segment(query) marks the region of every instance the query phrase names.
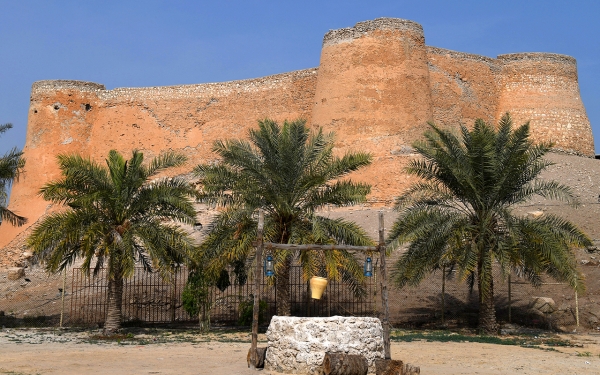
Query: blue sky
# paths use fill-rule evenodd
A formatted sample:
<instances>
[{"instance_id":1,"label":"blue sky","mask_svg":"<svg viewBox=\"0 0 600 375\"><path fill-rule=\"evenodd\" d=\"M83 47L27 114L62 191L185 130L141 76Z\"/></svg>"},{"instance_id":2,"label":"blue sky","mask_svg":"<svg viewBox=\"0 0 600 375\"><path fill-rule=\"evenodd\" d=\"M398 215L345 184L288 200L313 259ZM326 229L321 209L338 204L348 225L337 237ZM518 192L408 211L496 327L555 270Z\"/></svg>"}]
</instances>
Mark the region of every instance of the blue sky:
<instances>
[{"instance_id":1,"label":"blue sky","mask_svg":"<svg viewBox=\"0 0 600 375\"><path fill-rule=\"evenodd\" d=\"M102 83L109 89L121 87L176 85L244 79L318 66L323 35L331 29L353 26L356 22L382 17L395 17L413 20L423 25L428 45L494 57L500 54L518 52L551 52L569 55L577 58L581 93L596 139L596 151L600 153L600 25L600 1L589 0L553 1L511 1L414 1L311 1L175 1L54 1L0 0L0 123L13 123L14 128L0 138L0 154L10 148L24 146L30 90L33 81L51 79L73 79Z\"/></svg>"}]
</instances>

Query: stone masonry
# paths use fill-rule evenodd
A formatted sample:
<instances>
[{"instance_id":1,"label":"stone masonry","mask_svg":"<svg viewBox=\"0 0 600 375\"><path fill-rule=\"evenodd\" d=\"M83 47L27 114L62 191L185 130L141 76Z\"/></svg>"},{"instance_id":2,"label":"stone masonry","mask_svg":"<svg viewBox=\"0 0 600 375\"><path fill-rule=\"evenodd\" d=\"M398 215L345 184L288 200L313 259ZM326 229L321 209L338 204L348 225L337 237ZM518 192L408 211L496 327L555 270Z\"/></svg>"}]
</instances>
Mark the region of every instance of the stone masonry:
<instances>
[{"instance_id":1,"label":"stone masonry","mask_svg":"<svg viewBox=\"0 0 600 375\"><path fill-rule=\"evenodd\" d=\"M382 325L379 319L368 317L345 317L337 316L329 317L309 318L274 316L271 321L267 331L268 347L266 355L265 369L288 373L307 374L320 374L325 353L342 353L354 355L362 355L367 358L370 374L375 372L374 361L378 358L384 358L383 337Z\"/></svg>"}]
</instances>

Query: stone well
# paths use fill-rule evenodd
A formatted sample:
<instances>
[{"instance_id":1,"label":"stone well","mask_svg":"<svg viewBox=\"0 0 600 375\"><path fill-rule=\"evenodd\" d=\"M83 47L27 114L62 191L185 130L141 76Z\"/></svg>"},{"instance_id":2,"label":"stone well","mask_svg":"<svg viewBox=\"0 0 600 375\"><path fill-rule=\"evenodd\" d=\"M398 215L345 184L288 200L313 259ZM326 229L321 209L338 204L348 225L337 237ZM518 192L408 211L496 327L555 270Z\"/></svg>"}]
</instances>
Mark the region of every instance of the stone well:
<instances>
[{"instance_id":1,"label":"stone well","mask_svg":"<svg viewBox=\"0 0 600 375\"><path fill-rule=\"evenodd\" d=\"M367 358L370 374L375 372L374 361L378 358L384 358L383 332L381 323L379 319L370 317L343 317L339 316L307 318L296 317L274 316L271 321L267 332L268 346L265 363L265 369L288 373L321 374L323 360L326 353L342 353L358 355L362 355Z\"/></svg>"}]
</instances>

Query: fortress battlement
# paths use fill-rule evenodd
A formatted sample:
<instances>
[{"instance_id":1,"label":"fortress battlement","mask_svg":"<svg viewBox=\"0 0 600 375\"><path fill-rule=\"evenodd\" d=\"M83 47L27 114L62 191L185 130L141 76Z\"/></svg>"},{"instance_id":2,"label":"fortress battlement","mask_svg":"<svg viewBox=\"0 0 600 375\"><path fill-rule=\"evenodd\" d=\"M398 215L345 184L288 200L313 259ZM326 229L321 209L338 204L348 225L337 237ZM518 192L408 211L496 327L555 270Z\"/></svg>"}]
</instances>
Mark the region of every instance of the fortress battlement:
<instances>
[{"instance_id":1,"label":"fortress battlement","mask_svg":"<svg viewBox=\"0 0 600 375\"><path fill-rule=\"evenodd\" d=\"M286 85L295 80L310 77L317 74L318 68L313 68L289 72L251 79L230 81L217 83L211 83L184 85L128 88L126 87L99 92L99 97L103 100L118 100L124 98L149 99L155 99L162 96L166 99L177 99L192 98L200 96L212 95L217 96L225 96L240 92L251 93L256 93L262 91L275 89Z\"/></svg>"},{"instance_id":2,"label":"fortress battlement","mask_svg":"<svg viewBox=\"0 0 600 375\"><path fill-rule=\"evenodd\" d=\"M524 61L547 62L558 63L576 66L576 59L570 56L566 55L553 53L533 52L527 53L515 53L498 55L498 59L505 63L512 62Z\"/></svg>"},{"instance_id":3,"label":"fortress battlement","mask_svg":"<svg viewBox=\"0 0 600 375\"><path fill-rule=\"evenodd\" d=\"M331 30L324 35L323 42L323 46L346 42L363 37L366 34L374 31L385 30L399 30L405 32L409 32L424 38L423 29L421 25L413 21L395 18L378 18L378 19L360 22L356 23L354 27Z\"/></svg>"},{"instance_id":4,"label":"fortress battlement","mask_svg":"<svg viewBox=\"0 0 600 375\"><path fill-rule=\"evenodd\" d=\"M95 92L105 90L105 86L104 85L92 82L73 80L43 80L34 82L32 86L32 96L39 93L45 93L62 90L75 90L83 92Z\"/></svg>"},{"instance_id":5,"label":"fortress battlement","mask_svg":"<svg viewBox=\"0 0 600 375\"><path fill-rule=\"evenodd\" d=\"M456 51L437 47L427 46L427 51L428 55L439 55L453 58L458 59L462 59L476 61L486 63L495 68L499 68L499 61L496 59L481 55L474 54Z\"/></svg>"}]
</instances>

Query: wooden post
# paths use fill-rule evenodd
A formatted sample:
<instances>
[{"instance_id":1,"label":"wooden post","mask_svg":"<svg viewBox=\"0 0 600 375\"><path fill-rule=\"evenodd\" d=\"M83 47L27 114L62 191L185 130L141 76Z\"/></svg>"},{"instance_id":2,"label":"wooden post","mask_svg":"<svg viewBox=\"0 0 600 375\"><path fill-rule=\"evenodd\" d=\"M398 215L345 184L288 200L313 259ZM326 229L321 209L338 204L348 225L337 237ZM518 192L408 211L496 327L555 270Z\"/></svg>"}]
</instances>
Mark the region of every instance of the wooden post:
<instances>
[{"instance_id":1,"label":"wooden post","mask_svg":"<svg viewBox=\"0 0 600 375\"><path fill-rule=\"evenodd\" d=\"M263 244L264 214L260 208L258 222L257 239L258 245L256 249L256 262L254 282L254 296L253 311L252 332L249 367L253 369L257 368L258 361L257 354L258 329L259 311L259 291L261 274L260 269L262 261Z\"/></svg>"},{"instance_id":2,"label":"wooden post","mask_svg":"<svg viewBox=\"0 0 600 375\"><path fill-rule=\"evenodd\" d=\"M379 211L379 240L380 262L381 284L381 291L383 314L383 331L384 351L385 359L391 359L390 344L390 334L389 315L388 292L386 261L386 252L384 226L384 218L383 211Z\"/></svg>"},{"instance_id":3,"label":"wooden post","mask_svg":"<svg viewBox=\"0 0 600 375\"><path fill-rule=\"evenodd\" d=\"M509 323L512 323L512 302L511 283L511 275L509 272L508 279L508 319Z\"/></svg>"},{"instance_id":4,"label":"wooden post","mask_svg":"<svg viewBox=\"0 0 600 375\"><path fill-rule=\"evenodd\" d=\"M575 294L576 320L576 325L578 328L580 324L579 317L579 311L578 296L577 287L575 287ZM576 286L577 284L577 278L576 280Z\"/></svg>"},{"instance_id":5,"label":"wooden post","mask_svg":"<svg viewBox=\"0 0 600 375\"><path fill-rule=\"evenodd\" d=\"M66 274L66 267L63 271L63 280L61 294L61 309L59 327L63 328L63 322L65 303L65 297L66 279L67 275Z\"/></svg>"}]
</instances>

